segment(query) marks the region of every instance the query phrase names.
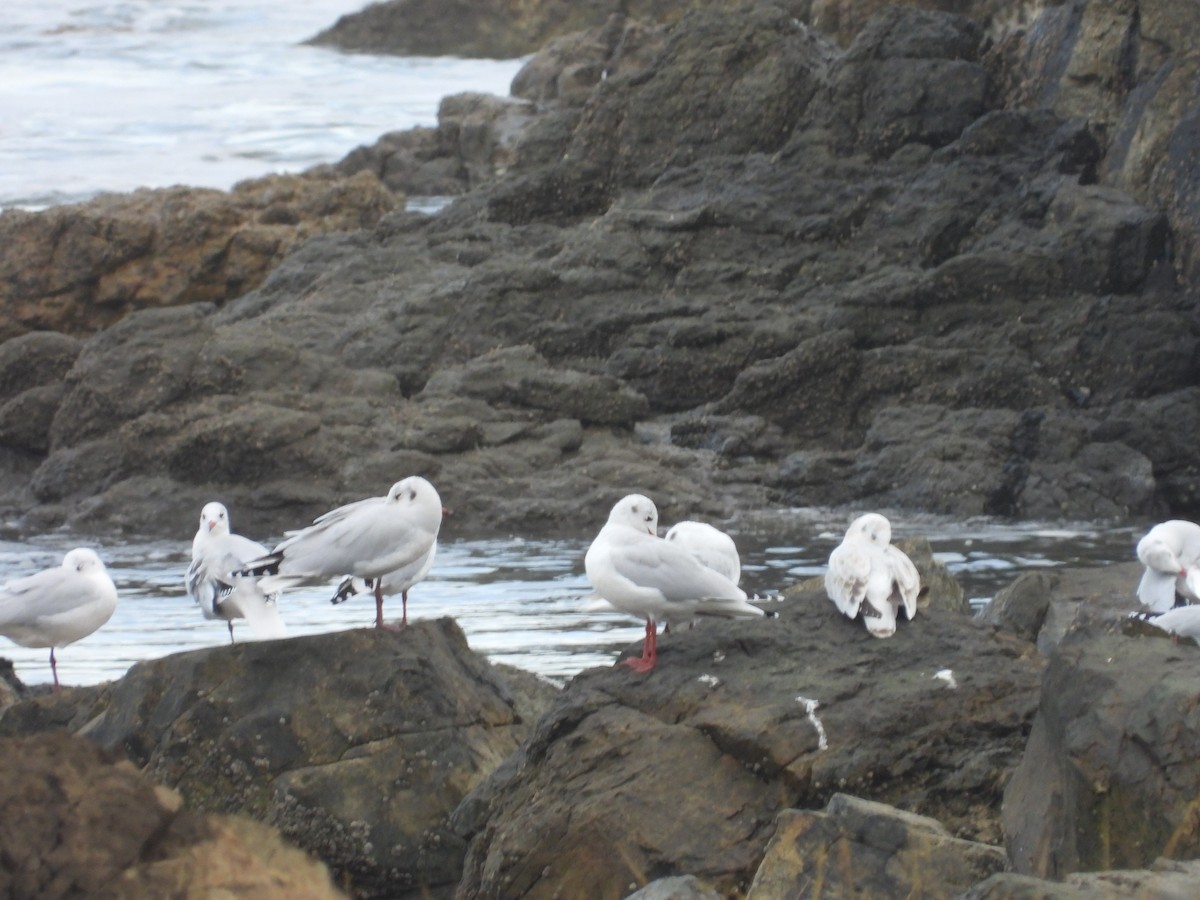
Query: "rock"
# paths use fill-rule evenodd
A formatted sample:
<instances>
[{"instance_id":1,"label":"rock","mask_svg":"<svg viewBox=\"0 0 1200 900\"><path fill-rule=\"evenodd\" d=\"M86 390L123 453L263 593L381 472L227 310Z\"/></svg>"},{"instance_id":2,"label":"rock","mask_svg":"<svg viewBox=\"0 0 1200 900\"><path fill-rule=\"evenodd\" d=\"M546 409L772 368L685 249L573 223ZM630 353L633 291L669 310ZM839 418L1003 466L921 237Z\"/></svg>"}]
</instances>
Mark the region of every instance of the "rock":
<instances>
[{"instance_id":1,"label":"rock","mask_svg":"<svg viewBox=\"0 0 1200 900\"><path fill-rule=\"evenodd\" d=\"M49 898L68 897L129 898L177 894L267 898L332 898L345 896L333 887L326 868L280 840L276 833L242 817L200 816L181 812L178 794L149 782L127 762L116 763L88 742L57 732L26 738L0 738L0 749L6 760L0 786L8 826L0 830L0 849L6 862L0 874L0 892L11 898Z\"/></svg>"},{"instance_id":2,"label":"rock","mask_svg":"<svg viewBox=\"0 0 1200 900\"><path fill-rule=\"evenodd\" d=\"M1160 856L1191 860L1200 848L1200 834L1194 808L1196 785L1200 783L1200 731L1191 710L1196 689L1197 648L1161 635L1141 636L1141 629L1101 619L1070 630L1052 655L1042 682L1040 706L1021 762L1004 791L1003 822L1006 844L1015 871L1058 880L1073 872L1147 867Z\"/></svg>"},{"instance_id":3,"label":"rock","mask_svg":"<svg viewBox=\"0 0 1200 900\"><path fill-rule=\"evenodd\" d=\"M989 4L970 4L977 21L913 7L882 11L844 50L788 7L701 5L640 31L635 18L601 19L529 84L538 103L449 98L438 128L391 137L344 164L463 195L435 216L393 210L368 229L320 235L296 246L252 292L169 310L137 310L83 343L68 373L0 399L0 512L33 528L143 528L187 538L191 509L220 494L256 533L294 528L339 503L379 494L404 474L430 476L470 532L595 534L579 517L580 503L608 509L619 492L650 489L696 516L719 519L759 506L870 506L1039 519L1194 516L1200 488L1187 425L1196 415L1194 291L1178 248L1188 246L1186 160L1180 149L1190 94L1162 93L1140 141L1117 122L1186 63L1171 33L1151 42L1126 29L1128 3L1110 17L1139 53L1123 62L1130 89L1085 118L1054 93L1067 59L1108 37L1050 25L1104 21L1104 0L1047 6L1014 31ZM1170 205L1111 168L1118 147L1138 148L1137 177L1165 179L1166 155L1180 179ZM561 75L578 64L570 98L549 99ZM521 376L518 402L487 380ZM1164 29L1161 10L1146 7L1148 35ZM1029 75L1027 103L1018 104L1011 81ZM1076 85L1098 105L1110 84ZM610 72L588 87L595 65Z\"/></svg>"},{"instance_id":4,"label":"rock","mask_svg":"<svg viewBox=\"0 0 1200 900\"><path fill-rule=\"evenodd\" d=\"M724 894L748 889L782 809L823 807L837 793L852 792L942 820L954 837L992 842L999 837L1000 772L1015 762L1024 746L1040 664L1025 648L990 636L961 614L934 610L882 642L840 615L819 590L799 590L786 596L778 618L698 628L661 639L659 667L642 679L618 667L585 671L567 686L521 749L465 799L453 817L455 830L471 842L459 896L496 897L530 893L621 897L648 872L690 873ZM957 687L935 676L942 668L953 671Z\"/></svg>"},{"instance_id":5,"label":"rock","mask_svg":"<svg viewBox=\"0 0 1200 900\"><path fill-rule=\"evenodd\" d=\"M848 126L853 130L843 139L877 157L887 157L909 142L937 148L949 143L988 109L989 84L987 70L977 61L981 34L970 20L890 6L870 21L832 68L828 83L834 102L818 110L817 123L835 130ZM848 107L857 111L857 121L827 114Z\"/></svg>"},{"instance_id":6,"label":"rock","mask_svg":"<svg viewBox=\"0 0 1200 900\"><path fill-rule=\"evenodd\" d=\"M1044 880L1014 873L995 874L959 896L962 900L1086 900L1097 897L1138 897L1147 900L1185 900L1194 893L1195 880L1200 874L1200 863L1160 860L1148 869L1067 875L1061 882Z\"/></svg>"},{"instance_id":7,"label":"rock","mask_svg":"<svg viewBox=\"0 0 1200 900\"><path fill-rule=\"evenodd\" d=\"M460 798L516 747L538 710L555 688L526 684L512 696L500 675L467 648L462 632L448 619L417 624L398 634L370 629L201 650L137 664L103 693L82 692L74 704L54 696L12 706L0 721L0 730L10 735L68 726L102 747L125 754L152 777L180 792L189 810L227 814L242 813L277 827L287 838L325 861L360 896L389 896L444 892L458 881L465 845L445 824Z\"/></svg>"},{"instance_id":8,"label":"rock","mask_svg":"<svg viewBox=\"0 0 1200 900\"><path fill-rule=\"evenodd\" d=\"M230 192L179 187L102 196L88 202L35 212L6 210L0 219L0 340L36 330L52 330L82 337L115 323L135 309L201 302L221 303L256 287L292 246L317 233L371 226L398 201L366 173L349 179L279 175L242 182Z\"/></svg>"},{"instance_id":9,"label":"rock","mask_svg":"<svg viewBox=\"0 0 1200 900\"><path fill-rule=\"evenodd\" d=\"M512 95L543 104L556 103L573 106L582 106L600 81L645 70L661 50L667 33L667 26L659 24L650 25L616 14L603 24L552 40L531 57L514 78L511 87Z\"/></svg>"},{"instance_id":10,"label":"rock","mask_svg":"<svg viewBox=\"0 0 1200 900\"><path fill-rule=\"evenodd\" d=\"M628 895L624 900L720 900L722 895L692 876L679 876L659 879Z\"/></svg>"},{"instance_id":11,"label":"rock","mask_svg":"<svg viewBox=\"0 0 1200 900\"><path fill-rule=\"evenodd\" d=\"M540 0L521 2L510 0L457 0L449 5L428 0L386 0L340 18L336 24L310 39L309 43L331 46L348 51L408 55L447 55L509 59L530 55L542 49L546 42L602 25L615 14L645 21L674 22L694 4L685 0L596 0L586 3ZM780 4L796 8L794 14L805 7L805 1Z\"/></svg>"},{"instance_id":12,"label":"rock","mask_svg":"<svg viewBox=\"0 0 1200 900\"><path fill-rule=\"evenodd\" d=\"M747 895L747 900L767 900L786 896L841 897L850 894L863 897L921 896L927 898L956 898L967 888L994 873L1007 871L1008 861L1002 848L954 838L935 820L852 796L833 794L823 813L788 809L777 818L775 834Z\"/></svg>"},{"instance_id":13,"label":"rock","mask_svg":"<svg viewBox=\"0 0 1200 900\"><path fill-rule=\"evenodd\" d=\"M1049 657L1072 627L1105 618L1114 620L1141 608L1136 596L1136 588L1144 569L1139 562L1096 569L1056 569L1024 573L998 592L979 615L980 621L1003 629L1025 640L1035 642L1039 653Z\"/></svg>"},{"instance_id":14,"label":"rock","mask_svg":"<svg viewBox=\"0 0 1200 900\"><path fill-rule=\"evenodd\" d=\"M585 424L619 425L629 428L649 409L645 398L610 377L590 376L575 372L555 372L533 347L522 346L502 349L477 358L461 369L443 369L426 382L424 394L457 397L476 397L492 404L507 403L542 410L558 418L578 419Z\"/></svg>"}]
</instances>

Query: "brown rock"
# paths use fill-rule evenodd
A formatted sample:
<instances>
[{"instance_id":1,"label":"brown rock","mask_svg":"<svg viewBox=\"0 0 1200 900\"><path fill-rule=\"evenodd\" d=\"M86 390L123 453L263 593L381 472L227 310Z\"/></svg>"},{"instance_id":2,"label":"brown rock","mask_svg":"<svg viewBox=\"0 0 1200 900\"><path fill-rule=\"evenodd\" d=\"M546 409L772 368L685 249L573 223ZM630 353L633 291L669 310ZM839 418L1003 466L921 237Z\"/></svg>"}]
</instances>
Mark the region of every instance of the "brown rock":
<instances>
[{"instance_id":1,"label":"brown rock","mask_svg":"<svg viewBox=\"0 0 1200 900\"><path fill-rule=\"evenodd\" d=\"M787 810L776 820L776 830L746 900L775 900L782 897L839 898L850 896L861 898L922 897L926 900L949 900L993 873L1006 871L1009 865L1003 848L955 838L936 820L844 794L835 794L822 812Z\"/></svg>"},{"instance_id":2,"label":"brown rock","mask_svg":"<svg viewBox=\"0 0 1200 900\"><path fill-rule=\"evenodd\" d=\"M396 198L365 172L344 180L325 175L279 175L243 182L230 192L179 187L103 196L81 204L56 207L40 212L9 210L0 215L0 340L34 330L50 330L83 336L115 323L134 309L200 302L222 303L256 287L293 246L316 233L369 227L398 203Z\"/></svg>"},{"instance_id":3,"label":"brown rock","mask_svg":"<svg viewBox=\"0 0 1200 900\"><path fill-rule=\"evenodd\" d=\"M115 763L94 745L60 731L30 737L1 739L0 800L5 811L0 827L0 894L13 900L79 897L128 898L179 896L211 896L214 891L231 898L333 898L343 896L331 885L326 868L281 841L276 832L240 817L202 817L180 812L181 798L173 791L151 784L127 762Z\"/></svg>"},{"instance_id":4,"label":"brown rock","mask_svg":"<svg viewBox=\"0 0 1200 900\"><path fill-rule=\"evenodd\" d=\"M504 676L467 648L465 637L451 619L415 623L401 633L363 629L268 642L255 642L186 653L136 664L125 677L102 690L77 691L75 699L52 696L16 704L0 720L0 732L16 735L69 726L105 748L124 752L155 779L179 791L190 810L225 814L242 813L278 828L287 838L324 861L361 896L419 896L444 894L459 878L465 846L446 821L463 796L515 749L538 711L557 690L546 683L521 679L516 694L509 692ZM183 863L138 875L133 884L161 884ZM219 832L204 840L215 854L229 840Z\"/></svg>"}]
</instances>

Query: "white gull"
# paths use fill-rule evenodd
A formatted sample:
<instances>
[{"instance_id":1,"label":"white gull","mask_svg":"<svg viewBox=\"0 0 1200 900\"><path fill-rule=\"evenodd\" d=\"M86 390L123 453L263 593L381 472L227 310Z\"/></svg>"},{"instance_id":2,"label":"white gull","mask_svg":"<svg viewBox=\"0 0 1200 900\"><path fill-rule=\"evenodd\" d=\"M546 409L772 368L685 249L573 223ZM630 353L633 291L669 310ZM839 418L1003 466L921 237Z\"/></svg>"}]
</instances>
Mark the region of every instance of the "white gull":
<instances>
[{"instance_id":1,"label":"white gull","mask_svg":"<svg viewBox=\"0 0 1200 900\"><path fill-rule=\"evenodd\" d=\"M641 672L650 671L657 663L657 621L688 621L696 616L745 617L766 615L762 610L746 602L746 593L723 575L703 565L685 548L657 536L658 513L653 501L641 494L631 494L618 501L586 554L585 569L592 586L601 597L618 610L645 620L646 628L642 657L626 659L622 664Z\"/></svg>"},{"instance_id":2,"label":"white gull","mask_svg":"<svg viewBox=\"0 0 1200 900\"><path fill-rule=\"evenodd\" d=\"M266 556L269 551L262 544L232 532L227 508L219 502L213 501L205 505L200 514L199 526L192 545L192 561L187 572L185 581L188 593L197 604L206 619L221 619L227 624L231 644L234 640L233 619L245 619L259 638L283 637L286 631L273 596L267 595L253 576L239 574L246 564Z\"/></svg>"},{"instance_id":3,"label":"white gull","mask_svg":"<svg viewBox=\"0 0 1200 900\"><path fill-rule=\"evenodd\" d=\"M410 476L394 484L386 496L363 499L340 507L317 518L311 526L292 533L266 556L247 565L246 572L263 576L260 583L268 591L345 576L360 578L370 583L376 602L376 627L394 629L383 620L383 580L389 573L415 566L431 555L442 521L443 509L438 492L428 480L419 476ZM405 595L402 625L407 624Z\"/></svg>"},{"instance_id":4,"label":"white gull","mask_svg":"<svg viewBox=\"0 0 1200 900\"><path fill-rule=\"evenodd\" d=\"M24 647L49 647L54 689L60 688L54 651L93 633L110 619L116 608L118 597L116 588L103 562L94 550L77 547L66 554L60 566L0 585L0 634Z\"/></svg>"},{"instance_id":5,"label":"white gull","mask_svg":"<svg viewBox=\"0 0 1200 900\"><path fill-rule=\"evenodd\" d=\"M825 580L826 593L843 614L852 619L861 614L868 631L876 637L884 638L895 634L898 611L902 608L910 621L915 615L920 582L916 567L904 553L890 543L892 527L886 517L875 512L858 517L849 527L842 542L831 554Z\"/></svg>"},{"instance_id":6,"label":"white gull","mask_svg":"<svg viewBox=\"0 0 1200 900\"><path fill-rule=\"evenodd\" d=\"M1170 610L1176 603L1177 594L1192 604L1200 600L1200 525L1185 520L1170 520L1154 526L1139 542L1136 549L1137 556L1146 568L1137 590L1140 602L1151 611L1161 613Z\"/></svg>"}]
</instances>

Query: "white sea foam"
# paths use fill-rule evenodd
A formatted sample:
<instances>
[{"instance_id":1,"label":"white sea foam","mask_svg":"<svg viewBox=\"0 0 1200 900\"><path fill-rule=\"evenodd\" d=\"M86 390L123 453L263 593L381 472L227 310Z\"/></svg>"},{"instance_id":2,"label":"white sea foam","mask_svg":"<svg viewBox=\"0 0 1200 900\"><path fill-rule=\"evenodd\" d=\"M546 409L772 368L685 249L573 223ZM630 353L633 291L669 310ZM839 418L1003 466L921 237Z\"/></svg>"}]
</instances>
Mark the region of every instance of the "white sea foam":
<instances>
[{"instance_id":1,"label":"white sea foam","mask_svg":"<svg viewBox=\"0 0 1200 900\"><path fill-rule=\"evenodd\" d=\"M5 4L4 28L0 35L0 206L33 208L85 199L97 193L178 184L226 188L241 179L333 161L387 132L436 123L437 106L443 96L469 90L505 95L521 62L344 54L300 43L365 4L365 0L192 0L183 3L158 0L41 0Z\"/></svg>"}]
</instances>

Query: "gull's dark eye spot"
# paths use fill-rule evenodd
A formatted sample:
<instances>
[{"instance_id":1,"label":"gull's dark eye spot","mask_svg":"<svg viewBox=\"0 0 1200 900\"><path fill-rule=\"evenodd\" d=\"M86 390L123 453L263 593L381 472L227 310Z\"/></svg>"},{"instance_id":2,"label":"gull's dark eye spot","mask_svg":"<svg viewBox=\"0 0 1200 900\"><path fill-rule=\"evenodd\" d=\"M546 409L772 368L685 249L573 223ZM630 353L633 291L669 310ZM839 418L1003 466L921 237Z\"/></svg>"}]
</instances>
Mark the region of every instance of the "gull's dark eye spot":
<instances>
[{"instance_id":1,"label":"gull's dark eye spot","mask_svg":"<svg viewBox=\"0 0 1200 900\"><path fill-rule=\"evenodd\" d=\"M408 492L408 496L410 501L415 501L417 497L416 491L414 489L410 488Z\"/></svg>"}]
</instances>

